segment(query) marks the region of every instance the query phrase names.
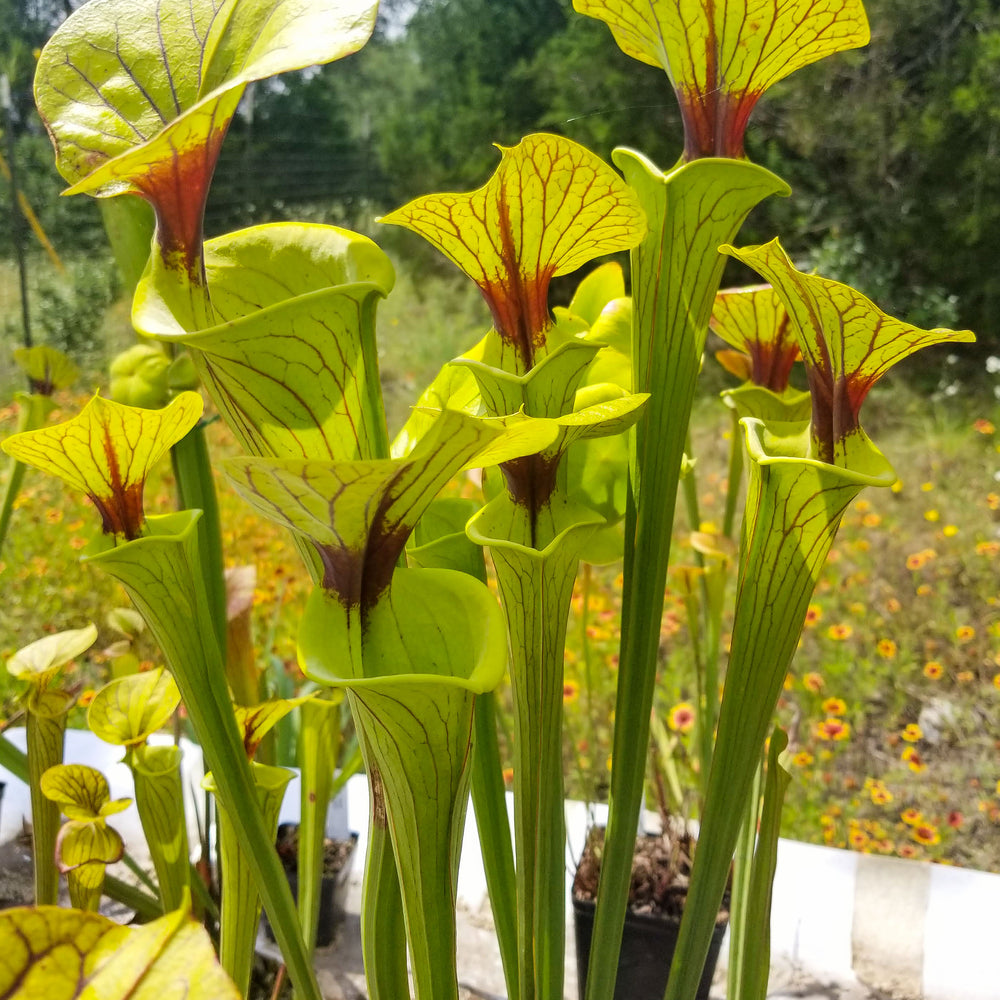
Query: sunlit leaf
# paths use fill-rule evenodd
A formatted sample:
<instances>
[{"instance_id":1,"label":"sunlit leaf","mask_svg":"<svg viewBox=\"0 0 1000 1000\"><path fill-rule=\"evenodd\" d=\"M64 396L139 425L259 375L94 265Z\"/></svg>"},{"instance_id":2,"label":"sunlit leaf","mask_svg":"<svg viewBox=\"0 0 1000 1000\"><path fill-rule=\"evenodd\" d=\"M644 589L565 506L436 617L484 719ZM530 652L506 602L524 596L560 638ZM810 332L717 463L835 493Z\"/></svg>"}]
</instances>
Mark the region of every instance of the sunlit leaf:
<instances>
[{"instance_id":1,"label":"sunlit leaf","mask_svg":"<svg viewBox=\"0 0 1000 1000\"><path fill-rule=\"evenodd\" d=\"M486 186L470 193L429 195L415 200L382 218L383 222L401 225L422 235L477 283L491 310L496 330L516 352L521 370L529 369L551 323L547 300L551 277L571 272L597 256L633 247L645 233L645 220L634 194L608 165L582 147L564 138L538 133L524 138L516 147L501 147L502 162Z\"/></svg>"},{"instance_id":2,"label":"sunlit leaf","mask_svg":"<svg viewBox=\"0 0 1000 1000\"><path fill-rule=\"evenodd\" d=\"M127 746L141 743L167 723L180 701L180 693L172 676L162 669L134 674L112 681L99 690L88 708L87 721L89 728L101 739L109 743Z\"/></svg>"},{"instance_id":3,"label":"sunlit leaf","mask_svg":"<svg viewBox=\"0 0 1000 1000\"><path fill-rule=\"evenodd\" d=\"M790 324L787 312L777 292L768 285L720 290L715 297L710 324L711 328L721 339L751 357L751 370L748 377L754 383L780 393L786 388L793 364L799 355L799 348Z\"/></svg>"},{"instance_id":4,"label":"sunlit leaf","mask_svg":"<svg viewBox=\"0 0 1000 1000\"><path fill-rule=\"evenodd\" d=\"M145 630L145 623L142 617L134 608L118 607L109 611L106 617L106 622L109 627L124 636L129 642Z\"/></svg>"},{"instance_id":5,"label":"sunlit leaf","mask_svg":"<svg viewBox=\"0 0 1000 1000\"><path fill-rule=\"evenodd\" d=\"M101 514L104 532L132 539L141 535L144 520L142 494L147 474L164 453L190 430L201 416L204 402L197 393L183 392L162 410L147 410L125 406L95 395L79 415L64 423L12 436L2 442L2 448L20 461L57 476L71 487L87 494Z\"/></svg>"},{"instance_id":6,"label":"sunlit leaf","mask_svg":"<svg viewBox=\"0 0 1000 1000\"><path fill-rule=\"evenodd\" d=\"M430 431L405 459L342 463L237 459L226 463L225 470L242 496L262 514L312 538L319 550L325 570L324 586L336 592L347 606L371 607L387 586L407 539L429 503L452 476L503 435L503 427L454 411L443 411ZM552 440L553 428L544 424L535 436L516 428L516 439L523 448L533 452Z\"/></svg>"},{"instance_id":7,"label":"sunlit leaf","mask_svg":"<svg viewBox=\"0 0 1000 1000\"><path fill-rule=\"evenodd\" d=\"M370 0L161 0L154 4L137 4L132 0L92 0L66 19L43 50L37 66L35 93L37 105L55 144L59 170L78 190L106 196L130 192L140 193L155 205L160 253L170 266L195 272L200 264L202 214L208 187L223 137L246 84L275 74L337 59L361 48L373 29L376 4Z\"/></svg>"},{"instance_id":8,"label":"sunlit leaf","mask_svg":"<svg viewBox=\"0 0 1000 1000\"><path fill-rule=\"evenodd\" d=\"M315 697L316 691L306 695L291 699L275 699L253 706L234 705L234 712L238 728L243 738L244 747L248 757L252 759L265 735L279 722L299 705Z\"/></svg>"},{"instance_id":9,"label":"sunlit leaf","mask_svg":"<svg viewBox=\"0 0 1000 1000\"><path fill-rule=\"evenodd\" d=\"M222 889L219 961L245 996L249 995L250 976L254 961L254 946L261 909L261 899L256 887L247 846L229 809L219 799L219 843L222 867L227 873ZM252 770L256 796L267 832L273 841L277 832L278 816L285 791L293 772L285 768L252 763ZM220 789L212 771L204 777L202 787L218 796Z\"/></svg>"},{"instance_id":10,"label":"sunlit leaf","mask_svg":"<svg viewBox=\"0 0 1000 1000\"><path fill-rule=\"evenodd\" d=\"M281 457L349 459L378 456L380 435L385 434L379 394L374 329L375 305L394 285L392 262L370 239L335 227L298 224L273 224L235 232L208 242L205 249L207 280L218 324L189 335L163 296L153 273L146 271L133 302L133 323L141 333L190 347L208 392L248 453Z\"/></svg>"},{"instance_id":11,"label":"sunlit leaf","mask_svg":"<svg viewBox=\"0 0 1000 1000\"><path fill-rule=\"evenodd\" d=\"M795 70L834 53L868 44L869 28L861 0L632 0L574 0L573 6L579 12L606 22L620 48L631 57L665 70L680 102L685 129L685 158L703 156L742 157L745 127L755 104L766 89Z\"/></svg>"},{"instance_id":12,"label":"sunlit leaf","mask_svg":"<svg viewBox=\"0 0 1000 1000\"><path fill-rule=\"evenodd\" d=\"M66 873L90 864L106 865L115 863L120 860L124 852L124 843L120 834L102 821L86 820L69 820L61 829L56 844L56 860L61 872Z\"/></svg>"},{"instance_id":13,"label":"sunlit leaf","mask_svg":"<svg viewBox=\"0 0 1000 1000\"><path fill-rule=\"evenodd\" d=\"M238 1000L238 993L218 966L208 934L201 925L191 919L186 907L139 928L124 927L101 915L51 906L0 911L0 939L8 945L0 971L0 995L11 1000L76 1000Z\"/></svg>"},{"instance_id":14,"label":"sunlit leaf","mask_svg":"<svg viewBox=\"0 0 1000 1000\"><path fill-rule=\"evenodd\" d=\"M767 426L752 417L742 421L746 434L749 474L731 648L692 877L676 954L684 954L686 963L674 962L668 986L669 1000L693 996L729 875L740 824L780 692L803 628L807 607L844 514L865 486L889 487L897 478L888 461L868 439L859 434L848 439L849 463L843 467L809 457L809 424Z\"/></svg>"},{"instance_id":15,"label":"sunlit leaf","mask_svg":"<svg viewBox=\"0 0 1000 1000\"><path fill-rule=\"evenodd\" d=\"M607 262L589 272L580 282L567 309L571 313L580 317L591 327L597 322L602 312L611 301L626 296L624 274L620 264L613 262Z\"/></svg>"},{"instance_id":16,"label":"sunlit leaf","mask_svg":"<svg viewBox=\"0 0 1000 1000\"><path fill-rule=\"evenodd\" d=\"M164 910L169 911L181 905L183 896L190 884L190 853L188 842L181 769L182 751L177 745L151 745L147 743L135 747L131 755L136 804L155 870Z\"/></svg>"},{"instance_id":17,"label":"sunlit leaf","mask_svg":"<svg viewBox=\"0 0 1000 1000\"><path fill-rule=\"evenodd\" d=\"M336 597L317 587L309 601L299 637L300 664L309 677L347 687L367 766L388 822L397 863L416 997L457 996L455 965L456 936L454 899L469 785L474 696L494 689L502 678L507 658L506 630L496 599L482 583L463 573L439 569L402 569L396 573L386 597L373 608L357 660L349 660L340 652L349 646L351 624Z\"/></svg>"},{"instance_id":18,"label":"sunlit leaf","mask_svg":"<svg viewBox=\"0 0 1000 1000\"><path fill-rule=\"evenodd\" d=\"M825 462L846 465L846 439L860 432L859 410L871 387L897 362L924 347L946 343L969 342L976 339L972 331L924 330L889 316L856 290L830 279L797 271L776 238L767 244L739 249L727 246L720 248L759 272L775 288L791 318L806 369L812 400L812 421L811 434L814 456Z\"/></svg>"},{"instance_id":19,"label":"sunlit leaf","mask_svg":"<svg viewBox=\"0 0 1000 1000\"><path fill-rule=\"evenodd\" d=\"M42 686L59 669L90 648L97 639L97 628L91 623L83 628L65 631L46 636L33 642L19 650L7 660L7 670L12 676Z\"/></svg>"},{"instance_id":20,"label":"sunlit leaf","mask_svg":"<svg viewBox=\"0 0 1000 1000\"><path fill-rule=\"evenodd\" d=\"M62 764L48 768L41 778L41 789L47 798L58 804L68 819L85 821L99 819L122 811L131 805L131 799L111 800L107 780L101 772L89 766L80 764Z\"/></svg>"}]
</instances>

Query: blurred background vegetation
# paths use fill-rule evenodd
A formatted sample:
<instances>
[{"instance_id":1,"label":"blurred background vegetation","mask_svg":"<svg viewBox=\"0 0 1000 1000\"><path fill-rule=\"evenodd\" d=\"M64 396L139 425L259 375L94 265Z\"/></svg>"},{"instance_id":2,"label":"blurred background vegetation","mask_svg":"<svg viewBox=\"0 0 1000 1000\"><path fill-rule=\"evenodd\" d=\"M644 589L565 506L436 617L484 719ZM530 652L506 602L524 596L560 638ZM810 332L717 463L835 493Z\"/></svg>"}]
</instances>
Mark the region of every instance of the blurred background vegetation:
<instances>
[{"instance_id":1,"label":"blurred background vegetation","mask_svg":"<svg viewBox=\"0 0 1000 1000\"><path fill-rule=\"evenodd\" d=\"M417 271L432 265L417 241L373 225L375 216L423 192L476 187L485 181L498 159L492 143L514 144L527 131L546 130L566 134L606 157L617 144L638 147L664 167L675 161L683 140L675 101L663 73L623 56L603 24L573 13L569 0L382 0L376 37L360 54L329 66L282 77L250 88L230 132L212 190L208 223L210 235L261 220L293 218L340 222L373 232ZM971 326L981 338L969 357L994 353L1000 342L1000 172L997 168L1000 119L1000 7L992 0L867 0L873 43L864 50L834 56L795 74L769 91L752 116L747 153L792 183L791 199L770 199L752 217L740 238L756 243L778 234L795 256L863 289L891 312L921 324ZM64 185L54 170L50 146L30 100L33 53L78 0L0 0L0 68L13 82L13 123L22 186L61 255L86 254L106 245L97 208L90 199L55 197ZM0 258L11 255L10 226L1 225Z\"/></svg>"}]
</instances>

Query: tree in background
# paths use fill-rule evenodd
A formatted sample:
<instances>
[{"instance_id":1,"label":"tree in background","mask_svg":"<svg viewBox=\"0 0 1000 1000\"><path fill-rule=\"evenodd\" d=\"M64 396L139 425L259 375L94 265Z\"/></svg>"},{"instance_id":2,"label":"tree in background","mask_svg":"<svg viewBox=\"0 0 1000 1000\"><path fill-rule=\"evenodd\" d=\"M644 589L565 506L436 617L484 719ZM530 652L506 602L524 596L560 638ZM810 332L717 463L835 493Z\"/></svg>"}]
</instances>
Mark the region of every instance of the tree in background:
<instances>
[{"instance_id":1,"label":"tree in background","mask_svg":"<svg viewBox=\"0 0 1000 1000\"><path fill-rule=\"evenodd\" d=\"M243 223L296 216L349 223L370 231L374 215L429 190L469 190L496 165L493 143L514 144L523 134L541 129L567 135L607 157L615 144L634 145L667 164L680 148L680 124L658 70L627 58L608 40L605 26L574 13L568 0L382 0L377 36L360 54L333 65L283 77L280 85L254 87L237 118L211 193L209 227L214 231ZM744 235L752 242L780 233L792 254L822 264L824 271L860 287L892 311L919 323L929 317L978 330L980 353L1000 350L1000 270L1000 172L996 168L1000 130L1000 9L994 0L866 0L874 38L867 49L817 63L774 87L755 113L746 141L751 157L791 181L793 198L770 200L751 216ZM92 249L102 240L98 216L87 199L57 199L61 187L30 103L32 52L68 12L68 0L0 0L0 65L15 69L16 131L26 190L59 250ZM271 174L295 177L294 193L269 188ZM4 227L0 227L0 253L9 252Z\"/></svg>"}]
</instances>

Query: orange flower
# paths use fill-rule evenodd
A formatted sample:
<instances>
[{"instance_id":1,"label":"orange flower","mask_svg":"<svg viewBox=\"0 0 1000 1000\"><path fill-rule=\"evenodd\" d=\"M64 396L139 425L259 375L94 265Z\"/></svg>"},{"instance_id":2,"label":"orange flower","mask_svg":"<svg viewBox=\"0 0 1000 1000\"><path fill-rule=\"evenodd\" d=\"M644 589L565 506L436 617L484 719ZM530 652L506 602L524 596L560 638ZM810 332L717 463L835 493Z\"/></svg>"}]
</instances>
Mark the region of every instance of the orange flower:
<instances>
[{"instance_id":1,"label":"orange flower","mask_svg":"<svg viewBox=\"0 0 1000 1000\"><path fill-rule=\"evenodd\" d=\"M907 764L910 770L916 773L921 773L926 770L926 765L918 751L912 746L907 746L903 751L901 755L901 760Z\"/></svg>"},{"instance_id":2,"label":"orange flower","mask_svg":"<svg viewBox=\"0 0 1000 1000\"><path fill-rule=\"evenodd\" d=\"M992 556L1000 553L1000 542L994 541L985 541L977 543L976 548L976 553L980 555L985 555Z\"/></svg>"},{"instance_id":3,"label":"orange flower","mask_svg":"<svg viewBox=\"0 0 1000 1000\"><path fill-rule=\"evenodd\" d=\"M668 718L668 725L670 729L676 732L687 733L694 727L695 715L693 706L687 702L681 702L671 708Z\"/></svg>"},{"instance_id":4,"label":"orange flower","mask_svg":"<svg viewBox=\"0 0 1000 1000\"><path fill-rule=\"evenodd\" d=\"M812 602L808 607L805 618L805 627L813 627L819 622L822 617L822 610L820 606Z\"/></svg>"},{"instance_id":5,"label":"orange flower","mask_svg":"<svg viewBox=\"0 0 1000 1000\"><path fill-rule=\"evenodd\" d=\"M941 663L937 661L929 661L924 665L923 672L928 679L935 680L940 679L943 674L943 667Z\"/></svg>"},{"instance_id":6,"label":"orange flower","mask_svg":"<svg viewBox=\"0 0 1000 1000\"><path fill-rule=\"evenodd\" d=\"M794 764L799 767L808 767L814 762L814 758L812 754L807 751L803 750L795 754L792 759Z\"/></svg>"},{"instance_id":7,"label":"orange flower","mask_svg":"<svg viewBox=\"0 0 1000 1000\"><path fill-rule=\"evenodd\" d=\"M873 783L870 789L870 795L872 803L876 805L886 805L891 803L894 798L893 793L880 781Z\"/></svg>"},{"instance_id":8,"label":"orange flower","mask_svg":"<svg viewBox=\"0 0 1000 1000\"><path fill-rule=\"evenodd\" d=\"M967 683L972 681L975 676L973 671L969 670L961 670L956 675L956 680L961 683Z\"/></svg>"},{"instance_id":9,"label":"orange flower","mask_svg":"<svg viewBox=\"0 0 1000 1000\"><path fill-rule=\"evenodd\" d=\"M922 814L914 808L911 807L904 810L900 813L900 819L906 824L912 826L923 822Z\"/></svg>"},{"instance_id":10,"label":"orange flower","mask_svg":"<svg viewBox=\"0 0 1000 1000\"><path fill-rule=\"evenodd\" d=\"M926 846L931 846L940 843L940 835L936 827L930 824L923 823L913 827L912 834L913 839L919 843Z\"/></svg>"},{"instance_id":11,"label":"orange flower","mask_svg":"<svg viewBox=\"0 0 1000 1000\"><path fill-rule=\"evenodd\" d=\"M866 527L876 527L881 523L882 519L879 514L873 512L865 514L862 518L862 524Z\"/></svg>"},{"instance_id":12,"label":"orange flower","mask_svg":"<svg viewBox=\"0 0 1000 1000\"><path fill-rule=\"evenodd\" d=\"M803 685L805 689L813 693L817 693L823 689L825 683L823 678L819 673L813 672L807 672L803 678Z\"/></svg>"},{"instance_id":13,"label":"orange flower","mask_svg":"<svg viewBox=\"0 0 1000 1000\"><path fill-rule=\"evenodd\" d=\"M901 733L902 739L909 743L913 743L917 742L923 738L922 730L918 724L914 723L910 723L905 727Z\"/></svg>"},{"instance_id":14,"label":"orange flower","mask_svg":"<svg viewBox=\"0 0 1000 1000\"><path fill-rule=\"evenodd\" d=\"M925 565L927 560L922 553L913 553L908 555L906 561L906 568L912 571L918 570Z\"/></svg>"},{"instance_id":15,"label":"orange flower","mask_svg":"<svg viewBox=\"0 0 1000 1000\"><path fill-rule=\"evenodd\" d=\"M848 839L851 847L857 849L862 850L869 844L869 836L860 829L851 829Z\"/></svg>"},{"instance_id":16,"label":"orange flower","mask_svg":"<svg viewBox=\"0 0 1000 1000\"><path fill-rule=\"evenodd\" d=\"M579 692L579 685L574 681L565 679L564 683L563 696L564 704L569 704L577 699Z\"/></svg>"},{"instance_id":17,"label":"orange flower","mask_svg":"<svg viewBox=\"0 0 1000 1000\"><path fill-rule=\"evenodd\" d=\"M968 625L962 625L955 629L955 637L960 642L966 642L974 638L976 634L975 628Z\"/></svg>"},{"instance_id":18,"label":"orange flower","mask_svg":"<svg viewBox=\"0 0 1000 1000\"><path fill-rule=\"evenodd\" d=\"M842 623L829 626L827 633L828 637L836 641L843 641L849 638L853 633L853 628L848 624Z\"/></svg>"},{"instance_id":19,"label":"orange flower","mask_svg":"<svg viewBox=\"0 0 1000 1000\"><path fill-rule=\"evenodd\" d=\"M841 698L831 697L824 700L822 704L822 709L825 714L829 716L843 716L846 712L846 704Z\"/></svg>"},{"instance_id":20,"label":"orange flower","mask_svg":"<svg viewBox=\"0 0 1000 1000\"><path fill-rule=\"evenodd\" d=\"M974 422L973 427L978 433L985 435L990 435L994 433L995 428L992 422L981 417Z\"/></svg>"},{"instance_id":21,"label":"orange flower","mask_svg":"<svg viewBox=\"0 0 1000 1000\"><path fill-rule=\"evenodd\" d=\"M987 504L990 510L1000 510L1000 494L992 492L987 495Z\"/></svg>"},{"instance_id":22,"label":"orange flower","mask_svg":"<svg viewBox=\"0 0 1000 1000\"><path fill-rule=\"evenodd\" d=\"M897 647L895 642L890 639L880 639L876 648L879 655L887 659L894 659L897 653Z\"/></svg>"},{"instance_id":23,"label":"orange flower","mask_svg":"<svg viewBox=\"0 0 1000 1000\"><path fill-rule=\"evenodd\" d=\"M829 717L822 722L817 723L814 728L815 737L821 740L843 741L849 739L850 735L850 725L839 718Z\"/></svg>"},{"instance_id":24,"label":"orange flower","mask_svg":"<svg viewBox=\"0 0 1000 1000\"><path fill-rule=\"evenodd\" d=\"M96 692L94 689L85 689L79 696L77 700L77 705L82 708L88 707L94 699Z\"/></svg>"},{"instance_id":25,"label":"orange flower","mask_svg":"<svg viewBox=\"0 0 1000 1000\"><path fill-rule=\"evenodd\" d=\"M908 859L912 859L918 857L920 853L919 848L912 844L903 844L898 848L898 853L901 858Z\"/></svg>"}]
</instances>

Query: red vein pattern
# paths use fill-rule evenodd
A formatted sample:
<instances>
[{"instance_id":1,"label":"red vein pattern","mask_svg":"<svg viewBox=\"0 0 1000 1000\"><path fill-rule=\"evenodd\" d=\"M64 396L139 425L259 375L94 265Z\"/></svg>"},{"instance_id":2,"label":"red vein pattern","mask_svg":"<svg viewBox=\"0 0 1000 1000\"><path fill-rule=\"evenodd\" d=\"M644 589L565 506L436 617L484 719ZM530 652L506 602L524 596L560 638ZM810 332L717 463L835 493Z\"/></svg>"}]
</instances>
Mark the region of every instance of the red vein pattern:
<instances>
[{"instance_id":1,"label":"red vein pattern","mask_svg":"<svg viewBox=\"0 0 1000 1000\"><path fill-rule=\"evenodd\" d=\"M95 396L78 416L64 423L12 436L3 442L3 449L20 461L57 476L73 488L87 494L101 513L104 531L130 540L139 536L143 527L142 493L147 473L164 453L193 427L201 415L203 403L198 393L185 392L163 410L149 410L125 406Z\"/></svg>"},{"instance_id":2,"label":"red vein pattern","mask_svg":"<svg viewBox=\"0 0 1000 1000\"><path fill-rule=\"evenodd\" d=\"M488 183L474 192L437 194L419 198L382 218L383 222L400 225L419 233L453 262L478 285L491 310L500 337L517 349L522 370L528 370L551 322L546 298L551 277L571 272L597 256L633 247L645 233L645 219L634 195L609 166L581 146L561 137L538 134L526 137L516 147L501 148L502 162Z\"/></svg>"},{"instance_id":3,"label":"red vein pattern","mask_svg":"<svg viewBox=\"0 0 1000 1000\"><path fill-rule=\"evenodd\" d=\"M574 0L575 10L608 23L617 44L631 57L665 70L679 99L685 127L685 158L689 160L704 156L743 157L743 135L753 106L768 87L795 70L833 53L867 44L870 33L861 0Z\"/></svg>"},{"instance_id":4,"label":"red vein pattern","mask_svg":"<svg viewBox=\"0 0 1000 1000\"><path fill-rule=\"evenodd\" d=\"M773 285L789 313L802 354L813 402L812 437L817 457L826 462L844 464L846 439L860 430L859 410L872 386L897 362L924 347L945 343L968 342L975 339L971 331L954 331L946 329L921 329L889 316L858 291L827 278L797 271L776 238L767 244L739 249L727 246L721 249L752 267Z\"/></svg>"},{"instance_id":5,"label":"red vein pattern","mask_svg":"<svg viewBox=\"0 0 1000 1000\"><path fill-rule=\"evenodd\" d=\"M710 328L725 341L750 356L751 366L749 381L779 394L787 388L790 374L795 361L800 355L799 347L792 331L788 315L777 293L767 285L721 290L716 296L710 321Z\"/></svg>"}]
</instances>

